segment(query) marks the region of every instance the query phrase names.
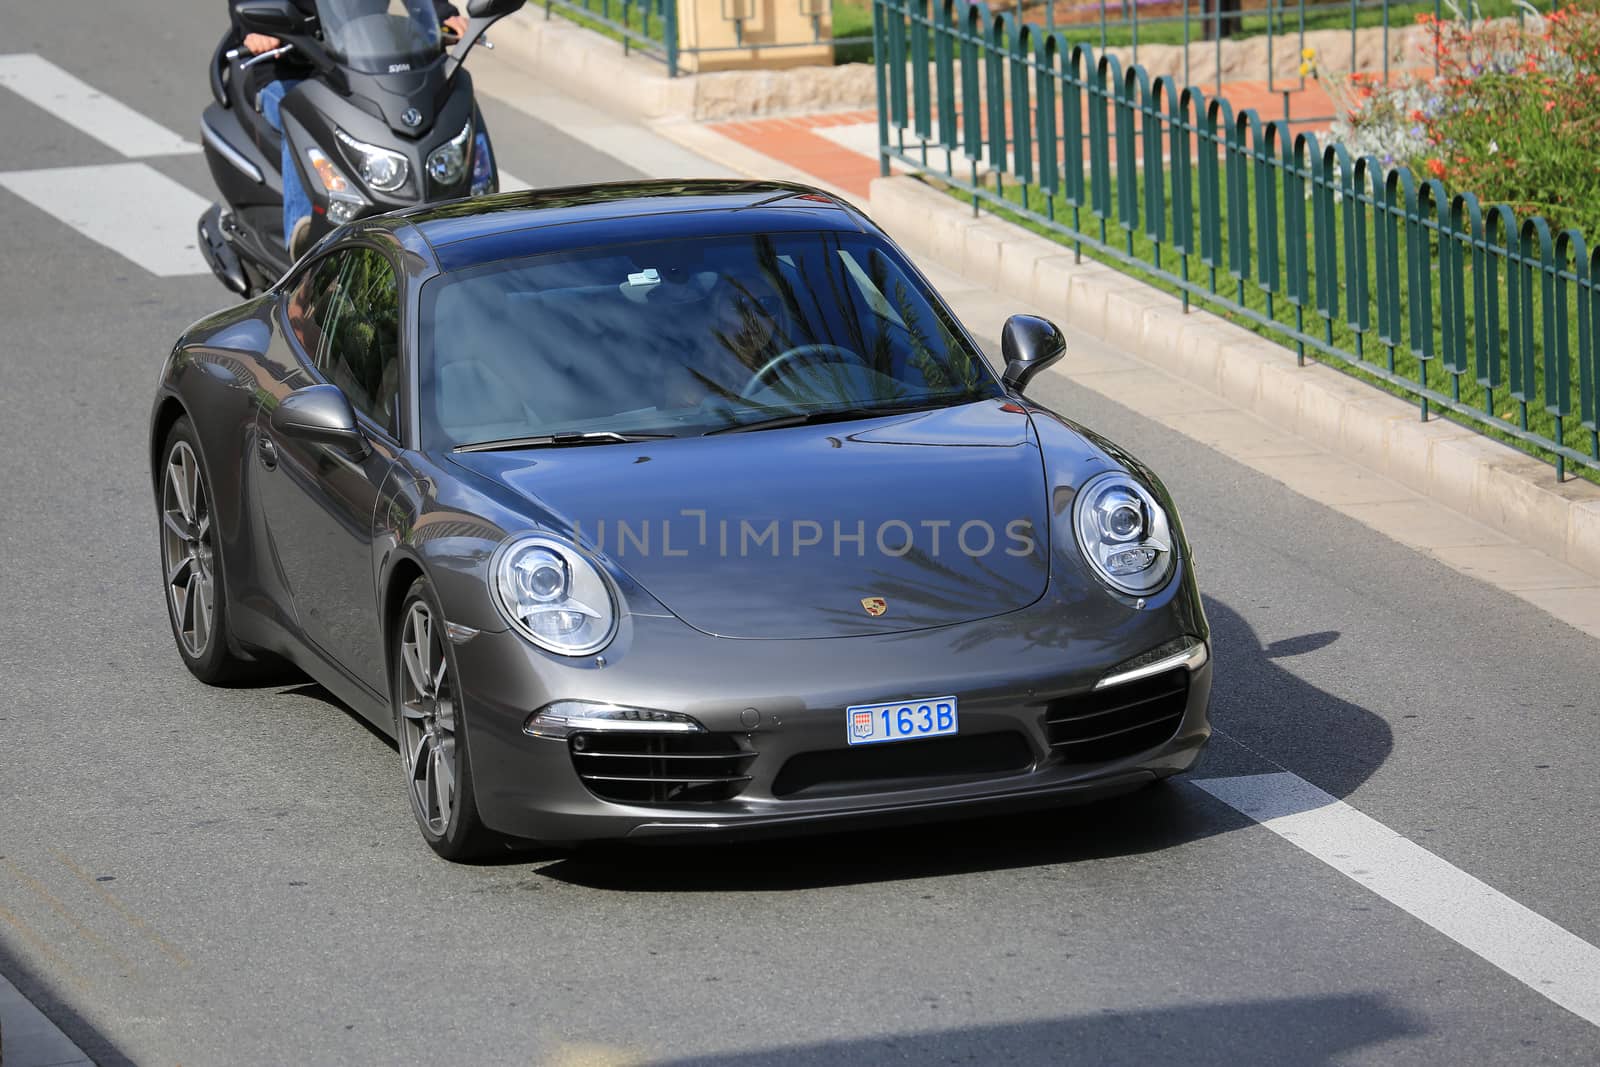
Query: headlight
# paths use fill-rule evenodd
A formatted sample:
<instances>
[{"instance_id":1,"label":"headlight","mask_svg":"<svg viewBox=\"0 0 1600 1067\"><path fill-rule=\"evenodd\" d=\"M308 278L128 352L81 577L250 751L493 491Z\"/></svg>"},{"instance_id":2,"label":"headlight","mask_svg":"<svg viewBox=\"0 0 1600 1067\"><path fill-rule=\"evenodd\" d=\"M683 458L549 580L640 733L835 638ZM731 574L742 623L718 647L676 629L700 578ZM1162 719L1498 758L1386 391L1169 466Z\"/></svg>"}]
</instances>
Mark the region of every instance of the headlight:
<instances>
[{"instance_id":1,"label":"headlight","mask_svg":"<svg viewBox=\"0 0 1600 1067\"><path fill-rule=\"evenodd\" d=\"M406 157L396 152L358 141L337 128L335 134L345 152L347 159L356 169L362 181L371 189L382 192L394 192L404 185L409 172L409 165Z\"/></svg>"},{"instance_id":2,"label":"headlight","mask_svg":"<svg viewBox=\"0 0 1600 1067\"><path fill-rule=\"evenodd\" d=\"M427 175L441 186L453 186L467 175L467 148L472 140L472 121L469 117L466 126L462 126L461 131L436 149L427 158Z\"/></svg>"},{"instance_id":3,"label":"headlight","mask_svg":"<svg viewBox=\"0 0 1600 1067\"><path fill-rule=\"evenodd\" d=\"M1074 507L1074 527L1079 548L1103 580L1124 593L1140 597L1161 588L1171 574L1173 557L1171 530L1167 515L1149 491L1129 474L1109 471L1091 478L1078 492Z\"/></svg>"},{"instance_id":4,"label":"headlight","mask_svg":"<svg viewBox=\"0 0 1600 1067\"><path fill-rule=\"evenodd\" d=\"M550 537L530 536L512 541L500 551L494 570L495 601L510 623L534 644L561 655L578 656L596 652L608 645L616 629L617 613L609 585L596 567L569 545Z\"/></svg>"},{"instance_id":5,"label":"headlight","mask_svg":"<svg viewBox=\"0 0 1600 1067\"><path fill-rule=\"evenodd\" d=\"M470 119L460 133L430 154L427 160L427 171L435 182L444 186L451 186L460 182L466 172L468 160L468 146L472 131L472 123Z\"/></svg>"}]
</instances>

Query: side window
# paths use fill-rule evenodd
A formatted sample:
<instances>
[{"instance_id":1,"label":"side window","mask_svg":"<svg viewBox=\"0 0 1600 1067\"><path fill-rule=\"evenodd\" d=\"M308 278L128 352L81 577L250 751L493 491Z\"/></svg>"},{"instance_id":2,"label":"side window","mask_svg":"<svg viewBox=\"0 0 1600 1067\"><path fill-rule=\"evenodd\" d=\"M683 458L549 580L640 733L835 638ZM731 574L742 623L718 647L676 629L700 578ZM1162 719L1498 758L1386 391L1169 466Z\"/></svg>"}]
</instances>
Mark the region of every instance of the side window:
<instances>
[{"instance_id":1,"label":"side window","mask_svg":"<svg viewBox=\"0 0 1600 1067\"><path fill-rule=\"evenodd\" d=\"M343 269L330 308L316 364L328 381L343 389L354 407L393 434L397 433L400 368L399 319L399 294L395 274L387 259L378 251L358 247L345 252Z\"/></svg>"},{"instance_id":2,"label":"side window","mask_svg":"<svg viewBox=\"0 0 1600 1067\"><path fill-rule=\"evenodd\" d=\"M286 302L286 311L290 326L296 335L304 351L315 360L321 346L341 269L345 256L339 252L325 257L311 266L292 290Z\"/></svg>"}]
</instances>

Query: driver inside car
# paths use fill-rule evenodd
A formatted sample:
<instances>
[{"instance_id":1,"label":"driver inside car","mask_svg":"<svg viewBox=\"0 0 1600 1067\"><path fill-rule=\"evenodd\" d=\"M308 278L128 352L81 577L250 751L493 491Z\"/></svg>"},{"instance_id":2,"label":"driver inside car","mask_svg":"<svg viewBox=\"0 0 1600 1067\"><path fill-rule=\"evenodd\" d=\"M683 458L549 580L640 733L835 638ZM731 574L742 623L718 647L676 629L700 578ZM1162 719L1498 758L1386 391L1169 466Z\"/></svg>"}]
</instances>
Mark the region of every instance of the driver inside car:
<instances>
[{"instance_id":1,"label":"driver inside car","mask_svg":"<svg viewBox=\"0 0 1600 1067\"><path fill-rule=\"evenodd\" d=\"M308 245L312 208L311 200L300 179L288 139L284 136L280 163L283 182L283 231L285 244L293 258L299 259ZM281 103L286 93L304 79L305 67L290 53L275 62L275 78L266 84L259 93L257 106L270 125L282 134ZM233 40L242 40L242 46L254 56L280 48L283 42L276 37L255 33L243 33L230 2L229 9ZM440 24L459 37L465 32L468 21L448 0L431 0ZM294 6L309 19L317 16L317 0L291 0ZM379 12L386 11L395 0L359 0Z\"/></svg>"}]
</instances>

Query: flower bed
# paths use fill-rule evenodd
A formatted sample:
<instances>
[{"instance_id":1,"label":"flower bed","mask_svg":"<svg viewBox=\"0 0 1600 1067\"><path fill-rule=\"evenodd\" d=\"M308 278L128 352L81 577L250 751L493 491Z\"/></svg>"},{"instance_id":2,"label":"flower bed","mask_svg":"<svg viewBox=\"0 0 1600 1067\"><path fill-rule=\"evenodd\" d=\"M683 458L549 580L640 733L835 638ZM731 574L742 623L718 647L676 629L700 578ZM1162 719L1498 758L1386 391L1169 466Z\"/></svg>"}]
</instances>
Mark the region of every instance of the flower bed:
<instances>
[{"instance_id":1,"label":"flower bed","mask_svg":"<svg viewBox=\"0 0 1600 1067\"><path fill-rule=\"evenodd\" d=\"M1417 175L1442 179L1452 190L1472 190L1484 204L1509 203L1521 216L1544 215L1554 227L1573 227L1588 235L1600 235L1600 9L1600 0L1581 0L1547 15L1475 24L1423 15L1416 20L1433 32L1437 78L1388 85L1359 73L1340 80L1317 74L1341 106L1342 117L1329 132L1355 155L1372 155L1388 165L1405 164Z\"/></svg>"}]
</instances>

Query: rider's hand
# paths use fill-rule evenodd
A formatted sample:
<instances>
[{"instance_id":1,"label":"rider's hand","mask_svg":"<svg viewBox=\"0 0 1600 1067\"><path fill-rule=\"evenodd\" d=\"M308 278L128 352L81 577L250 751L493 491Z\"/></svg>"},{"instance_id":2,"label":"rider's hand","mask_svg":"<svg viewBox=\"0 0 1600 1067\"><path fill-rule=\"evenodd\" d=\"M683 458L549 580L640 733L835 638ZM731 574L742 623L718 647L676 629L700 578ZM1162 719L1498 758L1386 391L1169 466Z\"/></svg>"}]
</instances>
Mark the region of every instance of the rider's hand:
<instances>
[{"instance_id":1,"label":"rider's hand","mask_svg":"<svg viewBox=\"0 0 1600 1067\"><path fill-rule=\"evenodd\" d=\"M459 38L464 36L468 23L467 17L460 15L453 15L444 20L443 26L453 32L455 36Z\"/></svg>"},{"instance_id":2,"label":"rider's hand","mask_svg":"<svg viewBox=\"0 0 1600 1067\"><path fill-rule=\"evenodd\" d=\"M243 46L255 56L280 47L282 42L278 38L258 33L250 33L244 37Z\"/></svg>"}]
</instances>

